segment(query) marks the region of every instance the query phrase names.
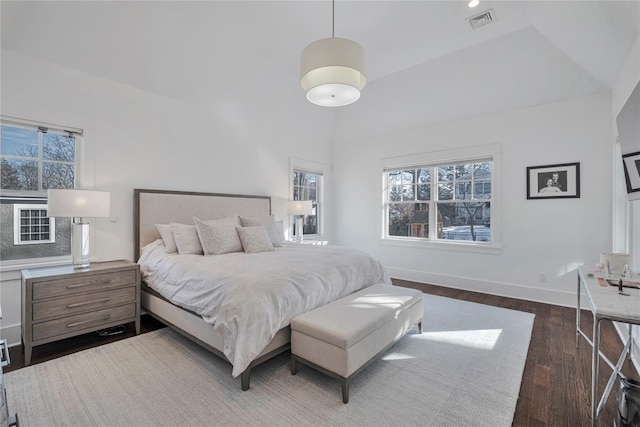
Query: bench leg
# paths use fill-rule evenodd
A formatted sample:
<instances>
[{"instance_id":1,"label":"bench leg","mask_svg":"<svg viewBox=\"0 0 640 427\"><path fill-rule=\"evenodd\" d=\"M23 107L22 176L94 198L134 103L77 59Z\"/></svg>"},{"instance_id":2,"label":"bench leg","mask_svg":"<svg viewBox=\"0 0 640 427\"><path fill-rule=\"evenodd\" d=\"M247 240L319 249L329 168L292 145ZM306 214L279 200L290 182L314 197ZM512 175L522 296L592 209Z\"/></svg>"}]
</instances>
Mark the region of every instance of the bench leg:
<instances>
[{"instance_id":1,"label":"bench leg","mask_svg":"<svg viewBox=\"0 0 640 427\"><path fill-rule=\"evenodd\" d=\"M249 366L246 370L241 373L241 390L244 391L248 390L250 387L250 373L251 369Z\"/></svg>"},{"instance_id":2,"label":"bench leg","mask_svg":"<svg viewBox=\"0 0 640 427\"><path fill-rule=\"evenodd\" d=\"M297 364L298 363L296 358L294 357L296 356L292 356L291 365L291 374L296 376L298 367Z\"/></svg>"},{"instance_id":3,"label":"bench leg","mask_svg":"<svg viewBox=\"0 0 640 427\"><path fill-rule=\"evenodd\" d=\"M343 404L347 404L349 400L349 379L347 378L342 378L342 390Z\"/></svg>"},{"instance_id":4,"label":"bench leg","mask_svg":"<svg viewBox=\"0 0 640 427\"><path fill-rule=\"evenodd\" d=\"M421 320L418 324L418 333L421 334L423 333L423 327L422 322Z\"/></svg>"}]
</instances>

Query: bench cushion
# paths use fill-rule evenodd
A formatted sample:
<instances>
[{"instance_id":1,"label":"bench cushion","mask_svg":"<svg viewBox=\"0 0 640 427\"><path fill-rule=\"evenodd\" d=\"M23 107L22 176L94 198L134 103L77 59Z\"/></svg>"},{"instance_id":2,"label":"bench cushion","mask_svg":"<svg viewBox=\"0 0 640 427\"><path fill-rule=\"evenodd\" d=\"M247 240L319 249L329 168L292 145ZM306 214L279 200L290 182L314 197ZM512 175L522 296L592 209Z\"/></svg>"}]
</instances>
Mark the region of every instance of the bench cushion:
<instances>
[{"instance_id":1,"label":"bench cushion","mask_svg":"<svg viewBox=\"0 0 640 427\"><path fill-rule=\"evenodd\" d=\"M298 316L291 321L291 329L344 349L347 349L360 341L374 331L378 330L391 320L397 318L409 308L417 303L422 304L422 294L419 290L384 284L378 284L363 289L334 302Z\"/></svg>"}]
</instances>

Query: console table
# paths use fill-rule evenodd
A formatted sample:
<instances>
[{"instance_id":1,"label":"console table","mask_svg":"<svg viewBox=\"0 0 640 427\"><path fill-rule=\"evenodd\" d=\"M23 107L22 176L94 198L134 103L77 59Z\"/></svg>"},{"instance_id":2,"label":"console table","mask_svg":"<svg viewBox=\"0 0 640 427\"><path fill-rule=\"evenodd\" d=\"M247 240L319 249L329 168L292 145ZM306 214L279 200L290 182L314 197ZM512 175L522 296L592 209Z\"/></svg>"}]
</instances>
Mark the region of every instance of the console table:
<instances>
[{"instance_id":1,"label":"console table","mask_svg":"<svg viewBox=\"0 0 640 427\"><path fill-rule=\"evenodd\" d=\"M617 280L620 276L608 277L603 273L584 267L578 267L576 321L576 346L578 346L580 335L592 346L592 392L591 396L592 426L596 426L600 412L606 401L617 378L622 377L621 368L632 347L632 326L640 324L640 289L623 288L624 295L619 294L618 287L609 285L606 281L607 278ZM629 327L629 333L628 340L616 364L612 363L599 349L600 339L600 324L601 320L607 320L627 323ZM589 339L580 328L581 288L584 288L593 318L593 340ZM599 360L600 356L613 370L600 399L598 401L598 388Z\"/></svg>"}]
</instances>

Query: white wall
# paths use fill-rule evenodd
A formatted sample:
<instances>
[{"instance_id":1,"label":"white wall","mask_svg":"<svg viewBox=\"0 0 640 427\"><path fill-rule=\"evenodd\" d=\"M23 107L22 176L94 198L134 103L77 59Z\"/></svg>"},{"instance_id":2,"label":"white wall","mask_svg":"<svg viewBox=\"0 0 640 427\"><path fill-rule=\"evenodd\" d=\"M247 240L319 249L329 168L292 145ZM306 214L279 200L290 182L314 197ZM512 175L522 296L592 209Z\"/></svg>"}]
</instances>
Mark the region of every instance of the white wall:
<instances>
[{"instance_id":1,"label":"white wall","mask_svg":"<svg viewBox=\"0 0 640 427\"><path fill-rule=\"evenodd\" d=\"M576 267L583 264L593 265L598 261L599 253L611 247L611 175L612 143L609 92L588 97L431 125L425 116L424 125L372 134L365 120L351 120L349 132L336 134L334 148L334 215L339 218L334 234L338 243L364 249L381 259L395 277L501 295L566 305L575 306ZM495 185L502 185L502 250L500 254L489 254L391 246L381 243L379 230L382 196L380 158L479 145L498 143L502 145L502 182ZM526 200L526 166L580 162L581 172L581 198L575 199ZM547 276L547 282L540 282L540 273ZM368 111L359 111L360 116L365 117Z\"/></svg>"},{"instance_id":2,"label":"white wall","mask_svg":"<svg viewBox=\"0 0 640 427\"><path fill-rule=\"evenodd\" d=\"M133 259L133 188L145 188L267 195L272 196L272 210L277 217L285 220L286 202L289 197L289 157L308 159L329 164L330 158L330 138L335 112L309 105L297 84L292 84L291 93L281 93L284 102L278 103L279 97L255 99L252 94L238 93L238 99L213 100L207 108L192 106L131 87L18 54L2 49L1 111L3 115L80 128L84 130L83 187L111 191L111 213L118 220L98 219L92 221L91 251L93 260ZM4 317L2 321L3 334L16 342L16 332L20 322L20 282L3 267L3 277L9 279L0 286L0 301ZM298 97L299 103L291 102L291 97Z\"/></svg>"}]
</instances>

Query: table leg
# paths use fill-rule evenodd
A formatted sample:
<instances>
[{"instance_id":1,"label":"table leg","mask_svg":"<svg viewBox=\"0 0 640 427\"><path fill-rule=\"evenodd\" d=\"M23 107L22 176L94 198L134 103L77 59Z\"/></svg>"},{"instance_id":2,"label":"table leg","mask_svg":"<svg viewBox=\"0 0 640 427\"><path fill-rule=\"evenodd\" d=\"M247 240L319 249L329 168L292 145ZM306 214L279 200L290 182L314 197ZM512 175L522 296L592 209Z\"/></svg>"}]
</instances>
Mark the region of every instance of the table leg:
<instances>
[{"instance_id":1,"label":"table leg","mask_svg":"<svg viewBox=\"0 0 640 427\"><path fill-rule=\"evenodd\" d=\"M598 395L597 390L598 386L599 364L599 344L600 324L600 320L594 313L593 320L593 341L592 364L592 397L591 401L592 407L592 426L597 426L598 409Z\"/></svg>"},{"instance_id":2,"label":"table leg","mask_svg":"<svg viewBox=\"0 0 640 427\"><path fill-rule=\"evenodd\" d=\"M580 327L580 307L581 309L580 293L581 279L579 274L578 273L577 282L577 294L576 315L576 347L579 347Z\"/></svg>"},{"instance_id":3,"label":"table leg","mask_svg":"<svg viewBox=\"0 0 640 427\"><path fill-rule=\"evenodd\" d=\"M633 340L633 336L632 332L633 328L633 324L629 323L628 325L629 331L629 338L628 336L629 342L629 349L627 354L628 358L628 360L632 360Z\"/></svg>"}]
</instances>

